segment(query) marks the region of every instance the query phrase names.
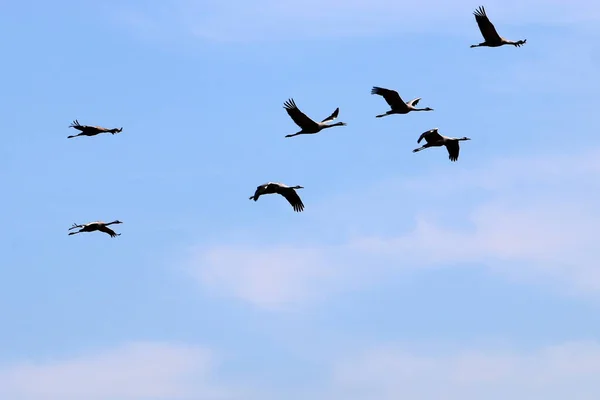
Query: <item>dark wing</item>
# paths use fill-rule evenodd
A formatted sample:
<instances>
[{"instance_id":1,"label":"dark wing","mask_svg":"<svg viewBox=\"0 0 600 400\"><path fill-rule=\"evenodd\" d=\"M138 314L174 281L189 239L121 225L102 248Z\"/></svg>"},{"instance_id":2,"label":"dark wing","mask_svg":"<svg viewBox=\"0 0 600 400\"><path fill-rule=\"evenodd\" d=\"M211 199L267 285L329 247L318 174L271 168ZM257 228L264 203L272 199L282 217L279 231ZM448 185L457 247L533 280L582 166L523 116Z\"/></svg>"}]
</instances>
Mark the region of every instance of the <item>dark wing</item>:
<instances>
[{"instance_id":1,"label":"dark wing","mask_svg":"<svg viewBox=\"0 0 600 400\"><path fill-rule=\"evenodd\" d=\"M332 121L336 119L339 113L339 108L335 108L337 109L329 116L321 121L323 123Z\"/></svg>"},{"instance_id":2,"label":"dark wing","mask_svg":"<svg viewBox=\"0 0 600 400\"><path fill-rule=\"evenodd\" d=\"M284 103L284 107L288 114L299 127L303 129L309 129L317 126L317 123L315 122L298 109L293 99L289 99Z\"/></svg>"},{"instance_id":3,"label":"dark wing","mask_svg":"<svg viewBox=\"0 0 600 400\"><path fill-rule=\"evenodd\" d=\"M397 91L383 88L379 87L373 87L370 94L376 94L382 96L388 104L392 109L396 109L406 107L405 103L400 96Z\"/></svg>"},{"instance_id":4,"label":"dark wing","mask_svg":"<svg viewBox=\"0 0 600 400\"><path fill-rule=\"evenodd\" d=\"M445 145L447 149L449 154L449 158L451 161L455 161L458 159L459 155L459 141L455 140L451 140L453 141L448 141Z\"/></svg>"},{"instance_id":5,"label":"dark wing","mask_svg":"<svg viewBox=\"0 0 600 400\"><path fill-rule=\"evenodd\" d=\"M304 208L304 206L299 196L295 190L293 189L285 189L287 190L282 190L278 193L281 194L292 206L295 212L301 212Z\"/></svg>"},{"instance_id":6,"label":"dark wing","mask_svg":"<svg viewBox=\"0 0 600 400\"><path fill-rule=\"evenodd\" d=\"M265 184L258 186L255 191L254 195L249 198L252 199L255 201L257 201L259 197L263 194L265 189L267 185Z\"/></svg>"},{"instance_id":7,"label":"dark wing","mask_svg":"<svg viewBox=\"0 0 600 400\"><path fill-rule=\"evenodd\" d=\"M419 143L424 139L425 139L427 143L434 143L443 139L441 135L439 134L437 130L430 130L421 134L417 142L418 143Z\"/></svg>"},{"instance_id":8,"label":"dark wing","mask_svg":"<svg viewBox=\"0 0 600 400\"><path fill-rule=\"evenodd\" d=\"M94 126L82 125L77 121L79 120L75 120L69 127L75 128L76 129L82 132L91 133L95 133L106 132L107 130L106 128Z\"/></svg>"},{"instance_id":9,"label":"dark wing","mask_svg":"<svg viewBox=\"0 0 600 400\"><path fill-rule=\"evenodd\" d=\"M121 234L116 234L113 230L104 225L99 225L97 229L98 230L105 233L109 234L111 237L115 237L120 235Z\"/></svg>"},{"instance_id":10,"label":"dark wing","mask_svg":"<svg viewBox=\"0 0 600 400\"><path fill-rule=\"evenodd\" d=\"M80 131L84 131L84 130L89 127L80 124L78 121L79 120L74 120L69 127L74 128Z\"/></svg>"},{"instance_id":11,"label":"dark wing","mask_svg":"<svg viewBox=\"0 0 600 400\"><path fill-rule=\"evenodd\" d=\"M476 20L482 35L486 42L496 42L501 40L501 38L497 32L493 24L489 20L486 14L483 6L480 6L474 13Z\"/></svg>"},{"instance_id":12,"label":"dark wing","mask_svg":"<svg viewBox=\"0 0 600 400\"><path fill-rule=\"evenodd\" d=\"M78 225L80 224L73 223L72 227L71 227L67 230L69 230L80 228L84 226L82 225Z\"/></svg>"}]
</instances>

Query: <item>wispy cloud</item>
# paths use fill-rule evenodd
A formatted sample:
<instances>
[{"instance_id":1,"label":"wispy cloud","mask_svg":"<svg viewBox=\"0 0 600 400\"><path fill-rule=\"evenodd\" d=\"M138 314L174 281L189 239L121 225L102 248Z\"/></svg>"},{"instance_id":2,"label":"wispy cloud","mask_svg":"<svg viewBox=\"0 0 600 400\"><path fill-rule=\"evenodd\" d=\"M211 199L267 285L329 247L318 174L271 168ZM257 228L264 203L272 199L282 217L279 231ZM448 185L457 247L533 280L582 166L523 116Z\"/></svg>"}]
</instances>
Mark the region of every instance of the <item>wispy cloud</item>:
<instances>
[{"instance_id":1,"label":"wispy cloud","mask_svg":"<svg viewBox=\"0 0 600 400\"><path fill-rule=\"evenodd\" d=\"M192 272L204 288L245 300L259 306L271 308L322 298L335 291L372 283L398 268L411 270L446 267L462 263L476 264L507 277L554 284L563 291L599 295L600 291L600 273L596 261L596 239L600 233L600 212L596 206L600 201L600 184L597 177L600 172L599 150L559 156L549 155L518 159L498 159L474 171L445 169L422 174L414 178L404 178L378 183L358 193L343 193L344 203L337 197L313 207L318 214L317 229L335 225L339 214L344 215L359 208L366 216L355 223L376 233L368 235L353 236L345 244L326 246L315 243L302 245L262 243L224 246L199 250L191 259ZM377 233L377 229L365 224L397 213L397 198L414 200L402 206L415 212L402 218L414 221L413 226L398 228L396 232ZM357 231L353 225L344 228ZM372 207L375 198L378 206Z\"/></svg>"},{"instance_id":2,"label":"wispy cloud","mask_svg":"<svg viewBox=\"0 0 600 400\"><path fill-rule=\"evenodd\" d=\"M463 1L449 3L441 0L428 0L419 2L383 0L364 1L316 0L305 0L301 2L266 0L257 0L250 3L241 1L224 3L219 1L180 0L172 3L167 12L156 3L151 7L136 12L152 17L156 25L179 30L183 27L190 33L200 38L219 41L284 40L303 38L375 35L385 33L414 32L442 32L449 33L464 32L467 28L477 37L476 26L470 12L479 4ZM513 0L508 1L490 0L485 4L493 21L504 26L502 30L507 36L515 29L508 24L534 23L562 25L582 23L594 23L600 20L600 7L593 2L577 0L571 2L535 0L524 2ZM461 20L471 22L468 27L455 24Z\"/></svg>"},{"instance_id":3,"label":"wispy cloud","mask_svg":"<svg viewBox=\"0 0 600 400\"><path fill-rule=\"evenodd\" d=\"M403 259L411 265L440 265L464 262L479 263L506 274L538 279L553 278L582 290L596 293L600 292L600 273L595 264L595 239L599 232L600 213L596 206L600 198L600 185L596 183L600 170L599 154L595 148L577 154L536 156L526 158L497 160L477 170L454 174L447 171L434 173L401 183L399 187L411 188L430 200L425 207L435 206L433 213L425 209L417 211L415 228L393 238L374 237L357 239L353 247L382 258L386 254L396 259ZM470 194L487 193L486 200L462 208L459 201ZM454 223L442 223L439 218L445 215L453 215L462 221L460 228Z\"/></svg>"},{"instance_id":4,"label":"wispy cloud","mask_svg":"<svg viewBox=\"0 0 600 400\"><path fill-rule=\"evenodd\" d=\"M102 400L112 399L127 400L158 399L172 400L201 398L219 400L231 398L231 393L215 385L212 380L213 358L211 353L204 348L179 346L161 343L149 343L144 342L130 344L97 354L85 355L71 359L40 362L28 362L0 367L0 397L5 399L26 400L72 400L79 399Z\"/></svg>"},{"instance_id":5,"label":"wispy cloud","mask_svg":"<svg viewBox=\"0 0 600 400\"><path fill-rule=\"evenodd\" d=\"M190 263L192 274L203 287L215 293L231 295L260 307L271 309L281 309L297 303L320 298L323 293L323 285L331 286L339 275L337 259L332 259L333 255L330 250L314 247L280 246L269 247L242 245L244 246L230 245L195 250Z\"/></svg>"},{"instance_id":6,"label":"wispy cloud","mask_svg":"<svg viewBox=\"0 0 600 400\"><path fill-rule=\"evenodd\" d=\"M382 400L404 398L420 400L432 400L442 398L450 400L474 400L478 399L501 400L512 398L558 400L566 399L591 400L596 399L600 390L600 381L596 378L600 372L600 345L595 342L572 342L527 352L465 350L449 355L419 354L403 346L378 347L339 362L334 369L332 390L328 397L354 400L378 398Z\"/></svg>"}]
</instances>

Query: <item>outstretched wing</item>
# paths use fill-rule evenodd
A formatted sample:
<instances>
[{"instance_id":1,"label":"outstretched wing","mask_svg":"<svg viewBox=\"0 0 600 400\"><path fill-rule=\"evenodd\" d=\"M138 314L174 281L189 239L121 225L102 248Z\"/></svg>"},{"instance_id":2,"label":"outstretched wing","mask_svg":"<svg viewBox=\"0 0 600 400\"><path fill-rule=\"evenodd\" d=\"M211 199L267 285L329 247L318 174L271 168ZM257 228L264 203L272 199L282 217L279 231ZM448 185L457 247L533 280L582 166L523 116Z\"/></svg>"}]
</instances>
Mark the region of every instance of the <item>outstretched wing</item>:
<instances>
[{"instance_id":1,"label":"outstretched wing","mask_svg":"<svg viewBox=\"0 0 600 400\"><path fill-rule=\"evenodd\" d=\"M265 184L258 186L255 191L254 195L249 198L252 199L255 201L257 201L259 197L263 194L268 184Z\"/></svg>"},{"instance_id":2,"label":"outstretched wing","mask_svg":"<svg viewBox=\"0 0 600 400\"><path fill-rule=\"evenodd\" d=\"M459 143L457 140L447 141L446 145L447 151L448 149L449 158L451 161L455 161L458 159L459 155Z\"/></svg>"},{"instance_id":3,"label":"outstretched wing","mask_svg":"<svg viewBox=\"0 0 600 400\"><path fill-rule=\"evenodd\" d=\"M494 26L488 18L483 6L480 6L474 13L475 18L480 30L482 35L486 42L496 42L501 40L501 38L497 32Z\"/></svg>"},{"instance_id":4,"label":"outstretched wing","mask_svg":"<svg viewBox=\"0 0 600 400\"><path fill-rule=\"evenodd\" d=\"M97 133L108 132L112 130L99 126L95 126L81 125L78 120L74 120L70 126L68 127L71 127L83 132L90 133ZM119 132L123 129L117 131L119 131Z\"/></svg>"},{"instance_id":5,"label":"outstretched wing","mask_svg":"<svg viewBox=\"0 0 600 400\"><path fill-rule=\"evenodd\" d=\"M88 127L84 125L81 125L78 120L74 120L69 127L74 128L80 131L84 131Z\"/></svg>"},{"instance_id":6,"label":"outstretched wing","mask_svg":"<svg viewBox=\"0 0 600 400\"><path fill-rule=\"evenodd\" d=\"M391 108L394 109L405 107L407 106L400 96L397 91L383 88L379 87L373 87L370 94L376 94L382 96Z\"/></svg>"},{"instance_id":7,"label":"outstretched wing","mask_svg":"<svg viewBox=\"0 0 600 400\"><path fill-rule=\"evenodd\" d=\"M432 129L422 133L418 139L417 143L419 143L424 139L425 139L427 143L433 143L439 141L443 139L441 135L439 133L437 129Z\"/></svg>"},{"instance_id":8,"label":"outstretched wing","mask_svg":"<svg viewBox=\"0 0 600 400\"><path fill-rule=\"evenodd\" d=\"M115 237L121 235L116 233L113 230L104 225L100 225L97 229L102 232L109 234L111 237Z\"/></svg>"},{"instance_id":9,"label":"outstretched wing","mask_svg":"<svg viewBox=\"0 0 600 400\"><path fill-rule=\"evenodd\" d=\"M73 223L72 227L71 227L67 230L70 230L80 228L84 226L85 225L81 225L79 224Z\"/></svg>"},{"instance_id":10,"label":"outstretched wing","mask_svg":"<svg viewBox=\"0 0 600 400\"><path fill-rule=\"evenodd\" d=\"M299 212L303 211L304 207L304 205L296 191L293 189L286 189L288 190L284 190L280 191L280 193L292 206L294 210L294 211Z\"/></svg>"},{"instance_id":11,"label":"outstretched wing","mask_svg":"<svg viewBox=\"0 0 600 400\"><path fill-rule=\"evenodd\" d=\"M323 123L332 121L336 119L339 113L339 108L335 108L337 109L329 116L321 121Z\"/></svg>"},{"instance_id":12,"label":"outstretched wing","mask_svg":"<svg viewBox=\"0 0 600 400\"><path fill-rule=\"evenodd\" d=\"M289 99L284 103L284 107L288 114L299 127L303 129L309 129L317 126L317 123L300 111L296 105L293 99Z\"/></svg>"},{"instance_id":13,"label":"outstretched wing","mask_svg":"<svg viewBox=\"0 0 600 400\"><path fill-rule=\"evenodd\" d=\"M75 120L69 127L75 128L76 129L82 132L91 133L97 133L106 132L107 130L108 129L102 127L96 126L81 125L78 121L79 120Z\"/></svg>"}]
</instances>

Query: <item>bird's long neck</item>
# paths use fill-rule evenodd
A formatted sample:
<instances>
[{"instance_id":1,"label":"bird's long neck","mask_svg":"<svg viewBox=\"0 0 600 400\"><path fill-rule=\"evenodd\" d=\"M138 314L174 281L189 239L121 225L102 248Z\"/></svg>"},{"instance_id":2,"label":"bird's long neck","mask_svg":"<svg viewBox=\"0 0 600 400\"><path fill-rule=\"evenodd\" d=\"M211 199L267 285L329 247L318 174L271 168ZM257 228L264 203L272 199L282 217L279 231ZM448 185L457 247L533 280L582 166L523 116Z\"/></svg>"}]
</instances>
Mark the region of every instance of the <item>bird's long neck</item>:
<instances>
[{"instance_id":1,"label":"bird's long neck","mask_svg":"<svg viewBox=\"0 0 600 400\"><path fill-rule=\"evenodd\" d=\"M115 224L119 221L116 220L108 223L105 223L105 226L112 225L110 224Z\"/></svg>"},{"instance_id":2,"label":"bird's long neck","mask_svg":"<svg viewBox=\"0 0 600 400\"><path fill-rule=\"evenodd\" d=\"M414 108L413 106L412 111L430 111L430 109L426 108Z\"/></svg>"},{"instance_id":3,"label":"bird's long neck","mask_svg":"<svg viewBox=\"0 0 600 400\"><path fill-rule=\"evenodd\" d=\"M342 122L337 122L337 123L326 125L325 124L324 128L329 128L337 126L341 126L345 124Z\"/></svg>"}]
</instances>

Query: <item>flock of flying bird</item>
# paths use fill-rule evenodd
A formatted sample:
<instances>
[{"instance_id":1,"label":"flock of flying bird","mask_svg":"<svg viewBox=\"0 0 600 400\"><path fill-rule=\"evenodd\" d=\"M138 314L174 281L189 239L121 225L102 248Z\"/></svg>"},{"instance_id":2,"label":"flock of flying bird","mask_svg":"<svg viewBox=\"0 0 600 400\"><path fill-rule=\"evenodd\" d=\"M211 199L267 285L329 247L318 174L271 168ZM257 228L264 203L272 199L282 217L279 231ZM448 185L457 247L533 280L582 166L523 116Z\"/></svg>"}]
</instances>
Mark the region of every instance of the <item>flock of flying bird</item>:
<instances>
[{"instance_id":1,"label":"flock of flying bird","mask_svg":"<svg viewBox=\"0 0 600 400\"><path fill-rule=\"evenodd\" d=\"M294 134L285 135L286 138L304 134L315 134L325 129L337 126L346 126L344 122L328 124L338 117L339 107L329 116L320 122L316 122L303 113L296 105L293 99L289 99L284 104L284 108L293 121L302 129ZM484 7L481 6L473 13L485 42L469 46L472 48L477 47L499 47L505 45L511 45L519 47L526 43L526 39L514 41L501 37L487 17ZM416 108L421 98L416 98L407 102L402 99L397 91L380 87L373 87L370 93L383 97L391 109L375 117L379 118L395 114L407 114L413 111L433 111L432 107ZM459 141L472 140L468 137L456 138L441 135L436 127L423 133L419 136L417 143L425 142L422 146L413 150L413 152L418 152L428 148L445 146L447 150L451 161L457 161L459 154ZM257 187L255 192L249 199L257 201L261 195L272 194L280 194L290 203L294 211L299 212L303 211L304 205L295 189L303 189L303 186L288 186L281 183L269 182ZM120 236L107 226L114 224L122 224L119 220L106 223L101 221L92 222L85 224L75 224L68 230L79 229L79 230L68 234L73 235L84 232L101 231L113 237ZM83 136L93 136L103 133L117 134L121 132L123 128L115 128L109 129L97 126L81 125L76 119L69 127L79 130L80 134L68 136L68 138Z\"/></svg>"}]
</instances>

